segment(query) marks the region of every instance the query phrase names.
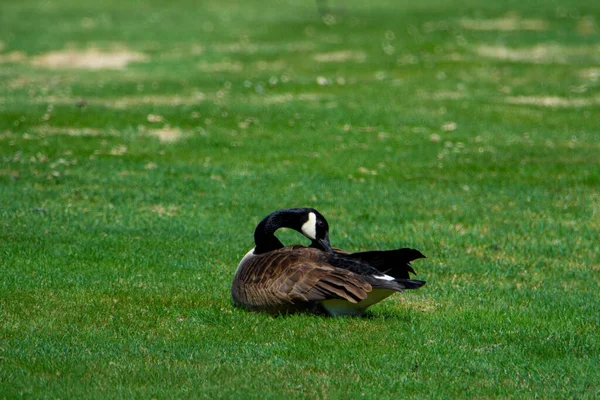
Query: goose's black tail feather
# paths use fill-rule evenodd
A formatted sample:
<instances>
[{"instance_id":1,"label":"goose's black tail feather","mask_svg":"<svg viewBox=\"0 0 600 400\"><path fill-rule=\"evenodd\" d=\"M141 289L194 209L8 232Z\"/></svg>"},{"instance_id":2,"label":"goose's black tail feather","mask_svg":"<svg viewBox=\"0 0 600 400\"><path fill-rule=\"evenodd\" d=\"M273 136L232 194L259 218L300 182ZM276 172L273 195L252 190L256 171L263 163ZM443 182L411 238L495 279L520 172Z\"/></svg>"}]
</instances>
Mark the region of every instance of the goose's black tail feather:
<instances>
[{"instance_id":1,"label":"goose's black tail feather","mask_svg":"<svg viewBox=\"0 0 600 400\"><path fill-rule=\"evenodd\" d=\"M393 282L395 282L399 284L405 288L403 289L417 289L425 285L427 283L424 281L419 280L401 279L397 279Z\"/></svg>"},{"instance_id":2,"label":"goose's black tail feather","mask_svg":"<svg viewBox=\"0 0 600 400\"><path fill-rule=\"evenodd\" d=\"M348 256L359 260L375 268L381 272L398 279L410 279L409 273L416 273L410 264L411 261L425 257L420 251L409 248L404 248L395 250L379 250L353 253Z\"/></svg>"}]
</instances>

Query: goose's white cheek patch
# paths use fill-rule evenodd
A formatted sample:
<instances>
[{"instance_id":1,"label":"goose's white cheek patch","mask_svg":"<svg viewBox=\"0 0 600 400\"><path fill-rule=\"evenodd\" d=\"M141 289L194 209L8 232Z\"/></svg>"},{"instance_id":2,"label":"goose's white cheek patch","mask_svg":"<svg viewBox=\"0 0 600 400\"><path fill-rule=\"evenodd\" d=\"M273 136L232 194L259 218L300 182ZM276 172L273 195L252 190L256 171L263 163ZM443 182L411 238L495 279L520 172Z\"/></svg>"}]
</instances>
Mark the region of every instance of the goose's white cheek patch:
<instances>
[{"instance_id":1,"label":"goose's white cheek patch","mask_svg":"<svg viewBox=\"0 0 600 400\"><path fill-rule=\"evenodd\" d=\"M312 240L316 240L316 217L315 213L311 212L309 214L309 219L302 225L301 230L303 234L307 237Z\"/></svg>"}]
</instances>

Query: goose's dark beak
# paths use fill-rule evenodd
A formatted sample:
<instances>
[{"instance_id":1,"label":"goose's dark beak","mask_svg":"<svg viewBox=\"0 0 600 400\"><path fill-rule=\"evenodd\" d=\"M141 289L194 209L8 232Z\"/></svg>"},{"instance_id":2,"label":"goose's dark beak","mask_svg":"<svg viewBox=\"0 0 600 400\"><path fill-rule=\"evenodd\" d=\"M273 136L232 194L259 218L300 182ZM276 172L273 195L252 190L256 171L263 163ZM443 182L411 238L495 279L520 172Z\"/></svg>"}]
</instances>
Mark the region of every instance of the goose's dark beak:
<instances>
[{"instance_id":1,"label":"goose's dark beak","mask_svg":"<svg viewBox=\"0 0 600 400\"><path fill-rule=\"evenodd\" d=\"M332 247L331 247L328 235L325 238L317 240L320 246L326 251L330 253L332 253L334 252Z\"/></svg>"}]
</instances>

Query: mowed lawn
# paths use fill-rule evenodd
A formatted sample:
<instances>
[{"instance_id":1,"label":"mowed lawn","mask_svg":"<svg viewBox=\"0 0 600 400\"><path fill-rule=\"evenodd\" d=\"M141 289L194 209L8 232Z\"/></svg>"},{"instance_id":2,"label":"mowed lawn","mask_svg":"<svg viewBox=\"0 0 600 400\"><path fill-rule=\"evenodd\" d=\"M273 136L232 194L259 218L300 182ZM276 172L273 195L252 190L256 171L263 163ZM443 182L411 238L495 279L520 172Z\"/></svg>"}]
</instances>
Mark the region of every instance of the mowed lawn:
<instances>
[{"instance_id":1,"label":"mowed lawn","mask_svg":"<svg viewBox=\"0 0 600 400\"><path fill-rule=\"evenodd\" d=\"M334 398L596 398L600 396L600 6L597 0L551 1L332 1L321 15L314 1L3 0L0 5L0 398ZM426 287L394 296L371 308L366 318L327 318L301 314L282 318L233 309L228 289L238 261L253 245L253 229L262 217L280 207L314 206L329 219L332 245L351 250L415 247L429 257L413 264ZM286 230L279 236L289 244L307 240Z\"/></svg>"}]
</instances>

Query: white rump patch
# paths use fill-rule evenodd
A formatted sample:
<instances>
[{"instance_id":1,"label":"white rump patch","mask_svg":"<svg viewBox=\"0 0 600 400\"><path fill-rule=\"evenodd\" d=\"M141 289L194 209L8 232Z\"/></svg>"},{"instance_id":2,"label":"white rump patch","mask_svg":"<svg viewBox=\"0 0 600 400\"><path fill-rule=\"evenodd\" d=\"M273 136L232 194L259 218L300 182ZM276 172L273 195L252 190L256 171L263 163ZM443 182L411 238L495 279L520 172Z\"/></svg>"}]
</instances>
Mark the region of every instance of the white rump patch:
<instances>
[{"instance_id":1,"label":"white rump patch","mask_svg":"<svg viewBox=\"0 0 600 400\"><path fill-rule=\"evenodd\" d=\"M352 303L348 301L340 299L335 299L325 300L321 302L322 306L326 309L329 314L333 316L354 316L361 315L368 307L381 301L393 294L396 291L387 289L375 289L368 294L367 298L357 303Z\"/></svg>"},{"instance_id":2,"label":"white rump patch","mask_svg":"<svg viewBox=\"0 0 600 400\"><path fill-rule=\"evenodd\" d=\"M395 278L387 275L384 275L380 276L373 276L376 278L382 280L392 281L396 279Z\"/></svg>"},{"instance_id":3,"label":"white rump patch","mask_svg":"<svg viewBox=\"0 0 600 400\"><path fill-rule=\"evenodd\" d=\"M315 213L311 212L310 211L308 221L303 224L301 228L301 232L308 238L312 240L316 240L316 217Z\"/></svg>"}]
</instances>

